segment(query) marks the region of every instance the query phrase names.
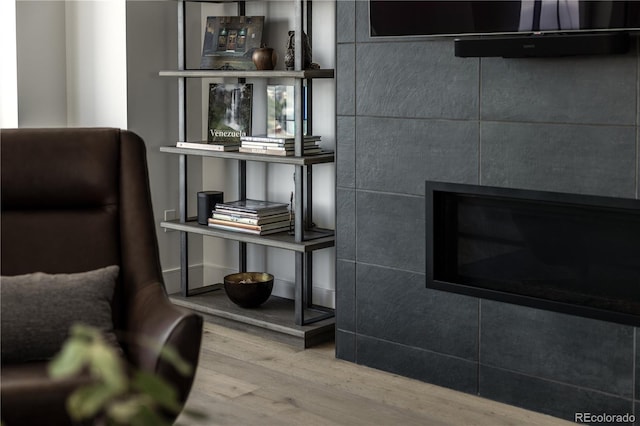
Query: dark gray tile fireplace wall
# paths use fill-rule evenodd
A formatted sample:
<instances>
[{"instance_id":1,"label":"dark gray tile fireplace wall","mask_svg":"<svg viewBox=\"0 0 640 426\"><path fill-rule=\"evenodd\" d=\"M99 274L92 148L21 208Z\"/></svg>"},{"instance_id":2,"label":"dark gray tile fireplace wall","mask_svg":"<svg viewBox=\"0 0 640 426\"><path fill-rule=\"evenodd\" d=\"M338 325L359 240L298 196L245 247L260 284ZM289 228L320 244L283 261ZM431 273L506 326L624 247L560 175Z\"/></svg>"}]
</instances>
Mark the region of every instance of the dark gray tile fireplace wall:
<instances>
[{"instance_id":1,"label":"dark gray tile fireplace wall","mask_svg":"<svg viewBox=\"0 0 640 426\"><path fill-rule=\"evenodd\" d=\"M638 49L635 40L628 55L545 59L455 58L452 40L369 39L366 1L337 1L337 9L337 278L337 356L343 359L572 420L576 412L631 414L640 398L640 350L636 350L637 330L633 327L425 289L424 181L428 179L484 185L638 198L640 160L638 142Z\"/></svg>"}]
</instances>

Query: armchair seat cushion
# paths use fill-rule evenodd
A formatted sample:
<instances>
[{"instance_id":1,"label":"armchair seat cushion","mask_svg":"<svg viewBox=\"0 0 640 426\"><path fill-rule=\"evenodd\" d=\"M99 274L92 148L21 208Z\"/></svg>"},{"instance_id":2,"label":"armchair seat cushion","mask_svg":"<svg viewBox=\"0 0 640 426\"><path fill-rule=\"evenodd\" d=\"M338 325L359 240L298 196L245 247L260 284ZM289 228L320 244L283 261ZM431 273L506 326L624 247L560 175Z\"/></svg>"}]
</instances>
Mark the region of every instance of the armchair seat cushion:
<instances>
[{"instance_id":1,"label":"armchair seat cushion","mask_svg":"<svg viewBox=\"0 0 640 426\"><path fill-rule=\"evenodd\" d=\"M47 361L17 364L3 365L1 371L2 390L1 395L3 408L11 406L11 410L3 410L2 420L7 426L25 424L40 424L44 412L51 419L69 419L66 410L66 401L69 395L78 387L90 384L93 379L86 373L65 380L52 380L47 373Z\"/></svg>"}]
</instances>

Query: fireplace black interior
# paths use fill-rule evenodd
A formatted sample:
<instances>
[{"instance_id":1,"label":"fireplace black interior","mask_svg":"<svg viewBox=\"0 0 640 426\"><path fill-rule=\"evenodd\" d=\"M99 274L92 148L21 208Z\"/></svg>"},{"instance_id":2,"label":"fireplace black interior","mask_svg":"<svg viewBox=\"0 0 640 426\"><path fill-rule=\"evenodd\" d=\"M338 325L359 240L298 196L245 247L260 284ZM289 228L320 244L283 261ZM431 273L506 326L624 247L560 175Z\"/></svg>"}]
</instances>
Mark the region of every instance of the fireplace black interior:
<instances>
[{"instance_id":1,"label":"fireplace black interior","mask_svg":"<svg viewBox=\"0 0 640 426\"><path fill-rule=\"evenodd\" d=\"M521 190L426 181L426 217L427 287L442 290L633 325L640 326L640 200Z\"/></svg>"}]
</instances>

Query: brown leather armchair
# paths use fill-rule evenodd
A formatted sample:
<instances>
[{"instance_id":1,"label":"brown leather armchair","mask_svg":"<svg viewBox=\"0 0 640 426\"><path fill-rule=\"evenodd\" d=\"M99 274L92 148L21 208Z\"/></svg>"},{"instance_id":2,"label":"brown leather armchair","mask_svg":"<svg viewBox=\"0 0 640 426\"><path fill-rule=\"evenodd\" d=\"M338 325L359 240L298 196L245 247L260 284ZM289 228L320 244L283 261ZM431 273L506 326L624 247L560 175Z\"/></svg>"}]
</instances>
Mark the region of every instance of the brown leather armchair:
<instances>
[{"instance_id":1,"label":"brown leather armchair","mask_svg":"<svg viewBox=\"0 0 640 426\"><path fill-rule=\"evenodd\" d=\"M179 309L168 300L162 277L150 195L145 145L142 139L132 132L111 128L67 129L0 129L1 193L1 232L0 265L2 277L39 272L54 274L90 271L110 265L120 265L111 308L114 330L124 330L128 336L144 336L162 347L168 345L179 350L182 356L195 367L198 361L202 332L202 317ZM45 424L57 425L70 424L65 407L65 399L79 384L86 383L86 378L53 382L46 376L46 361L6 363L3 358L1 373L1 417L5 426ZM120 339L124 355L133 367L158 374L172 383L178 391L182 402L186 401L194 376L184 377L146 345L137 344L134 339Z\"/></svg>"}]
</instances>

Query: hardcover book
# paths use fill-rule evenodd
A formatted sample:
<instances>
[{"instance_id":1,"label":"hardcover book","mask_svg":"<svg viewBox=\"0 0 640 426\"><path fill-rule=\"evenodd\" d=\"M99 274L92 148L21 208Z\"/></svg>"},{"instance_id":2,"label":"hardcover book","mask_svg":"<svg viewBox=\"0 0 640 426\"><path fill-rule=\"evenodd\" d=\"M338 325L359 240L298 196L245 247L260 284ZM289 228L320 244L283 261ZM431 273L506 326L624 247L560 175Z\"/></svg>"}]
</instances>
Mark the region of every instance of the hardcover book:
<instances>
[{"instance_id":1,"label":"hardcover book","mask_svg":"<svg viewBox=\"0 0 640 426\"><path fill-rule=\"evenodd\" d=\"M264 215L288 212L289 203L282 203L259 200L247 199L243 199L234 201L216 204L216 211L221 210L241 212L259 215Z\"/></svg>"},{"instance_id":2,"label":"hardcover book","mask_svg":"<svg viewBox=\"0 0 640 426\"><path fill-rule=\"evenodd\" d=\"M274 229L266 230L257 230L247 229L235 226L218 224L213 223L209 223L208 226L213 228L222 230L227 231L241 232L249 234L258 235L267 235L284 232L290 231L291 227L289 225Z\"/></svg>"},{"instance_id":3,"label":"hardcover book","mask_svg":"<svg viewBox=\"0 0 640 426\"><path fill-rule=\"evenodd\" d=\"M257 142L277 144L281 145L292 144L295 142L295 138L292 136L285 137L281 136L255 135L248 135L240 137L242 142ZM321 137L320 136L306 135L302 138L306 144L310 142L315 142L320 141Z\"/></svg>"},{"instance_id":4,"label":"hardcover book","mask_svg":"<svg viewBox=\"0 0 640 426\"><path fill-rule=\"evenodd\" d=\"M200 69L229 70L256 70L252 57L254 49L261 47L264 22L264 16L207 16Z\"/></svg>"},{"instance_id":5,"label":"hardcover book","mask_svg":"<svg viewBox=\"0 0 640 426\"><path fill-rule=\"evenodd\" d=\"M258 154L280 156L294 156L295 154L294 149L285 149L285 150L274 148L276 149L268 148L257 148L241 146L238 151L243 153ZM318 147L313 148L305 148L303 151L303 155L312 155L319 154L323 151Z\"/></svg>"},{"instance_id":6,"label":"hardcover book","mask_svg":"<svg viewBox=\"0 0 640 426\"><path fill-rule=\"evenodd\" d=\"M204 150L219 151L238 151L240 144L236 142L190 142L180 141L176 143L176 147L181 148L200 149Z\"/></svg>"},{"instance_id":7,"label":"hardcover book","mask_svg":"<svg viewBox=\"0 0 640 426\"><path fill-rule=\"evenodd\" d=\"M208 219L209 224L215 225L232 226L236 228L245 229L253 231L268 231L276 229L288 228L292 226L292 222L288 219L270 223L259 225L255 225L238 222L228 221L212 218Z\"/></svg>"},{"instance_id":8,"label":"hardcover book","mask_svg":"<svg viewBox=\"0 0 640 426\"><path fill-rule=\"evenodd\" d=\"M227 84L211 83L209 93L208 122L208 136L207 140L210 142L240 144L240 138L251 133L253 88L252 84Z\"/></svg>"}]
</instances>

